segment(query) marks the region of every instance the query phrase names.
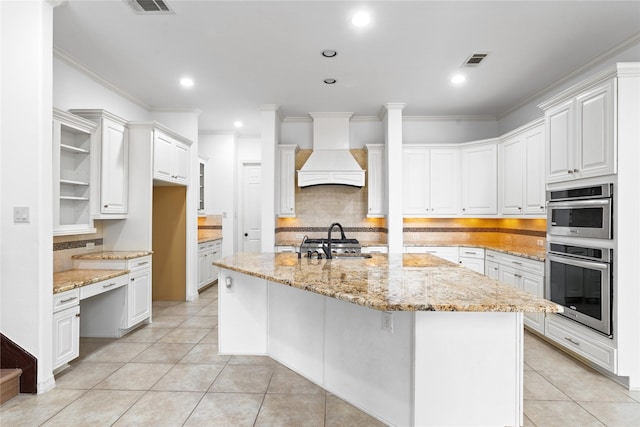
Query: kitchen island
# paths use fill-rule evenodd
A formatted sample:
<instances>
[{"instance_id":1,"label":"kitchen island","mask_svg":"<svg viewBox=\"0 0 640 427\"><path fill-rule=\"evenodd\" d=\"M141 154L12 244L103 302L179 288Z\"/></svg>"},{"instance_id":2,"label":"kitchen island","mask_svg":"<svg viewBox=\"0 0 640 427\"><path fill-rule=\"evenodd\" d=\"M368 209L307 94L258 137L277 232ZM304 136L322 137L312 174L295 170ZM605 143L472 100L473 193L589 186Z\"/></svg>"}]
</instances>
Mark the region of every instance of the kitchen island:
<instances>
[{"instance_id":1,"label":"kitchen island","mask_svg":"<svg viewBox=\"0 0 640 427\"><path fill-rule=\"evenodd\" d=\"M298 259L296 254L259 254L239 253L215 263L221 270L219 278L219 350L221 354L257 354L268 355L355 406L388 424L401 426L486 425L522 425L523 312L557 312L562 310L557 305L428 254L374 255L370 258Z\"/></svg>"}]
</instances>

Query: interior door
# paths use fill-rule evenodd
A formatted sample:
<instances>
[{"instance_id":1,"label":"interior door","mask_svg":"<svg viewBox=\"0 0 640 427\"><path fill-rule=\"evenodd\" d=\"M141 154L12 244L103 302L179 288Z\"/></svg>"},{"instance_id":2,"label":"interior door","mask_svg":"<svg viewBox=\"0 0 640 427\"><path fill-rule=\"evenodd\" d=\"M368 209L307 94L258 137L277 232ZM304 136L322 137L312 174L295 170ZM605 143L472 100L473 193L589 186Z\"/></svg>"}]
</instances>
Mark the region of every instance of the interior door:
<instances>
[{"instance_id":1,"label":"interior door","mask_svg":"<svg viewBox=\"0 0 640 427\"><path fill-rule=\"evenodd\" d=\"M240 230L241 234L240 243L240 249L244 252L261 252L261 165L256 163L243 163L242 184L242 205L240 215L241 219Z\"/></svg>"}]
</instances>

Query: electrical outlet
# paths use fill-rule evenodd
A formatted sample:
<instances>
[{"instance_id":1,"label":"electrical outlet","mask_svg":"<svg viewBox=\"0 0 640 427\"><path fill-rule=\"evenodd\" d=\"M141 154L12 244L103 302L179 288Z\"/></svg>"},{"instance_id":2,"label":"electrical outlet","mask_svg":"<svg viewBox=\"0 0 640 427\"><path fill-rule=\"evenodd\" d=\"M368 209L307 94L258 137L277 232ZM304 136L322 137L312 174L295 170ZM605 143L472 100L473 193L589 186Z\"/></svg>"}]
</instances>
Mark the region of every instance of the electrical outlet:
<instances>
[{"instance_id":1,"label":"electrical outlet","mask_svg":"<svg viewBox=\"0 0 640 427\"><path fill-rule=\"evenodd\" d=\"M387 332L389 333L393 333L393 314L389 312L383 312L382 315L382 330Z\"/></svg>"},{"instance_id":2,"label":"electrical outlet","mask_svg":"<svg viewBox=\"0 0 640 427\"><path fill-rule=\"evenodd\" d=\"M538 239L537 241L537 245L540 246L544 246L544 241L542 239Z\"/></svg>"},{"instance_id":3,"label":"electrical outlet","mask_svg":"<svg viewBox=\"0 0 640 427\"><path fill-rule=\"evenodd\" d=\"M86 248L91 248L95 247L95 243L93 242L89 242L87 243L86 244Z\"/></svg>"},{"instance_id":4,"label":"electrical outlet","mask_svg":"<svg viewBox=\"0 0 640 427\"><path fill-rule=\"evenodd\" d=\"M295 235L296 239L302 239L304 237L303 234L297 234Z\"/></svg>"}]
</instances>

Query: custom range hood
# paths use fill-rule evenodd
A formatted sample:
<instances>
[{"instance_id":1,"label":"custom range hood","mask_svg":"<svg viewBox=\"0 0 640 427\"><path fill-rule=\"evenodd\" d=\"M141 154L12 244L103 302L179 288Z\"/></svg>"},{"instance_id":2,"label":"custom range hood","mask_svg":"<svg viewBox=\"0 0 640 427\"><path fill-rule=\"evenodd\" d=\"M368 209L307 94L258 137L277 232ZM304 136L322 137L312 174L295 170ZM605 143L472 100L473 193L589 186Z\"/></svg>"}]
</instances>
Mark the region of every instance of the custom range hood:
<instances>
[{"instance_id":1,"label":"custom range hood","mask_svg":"<svg viewBox=\"0 0 640 427\"><path fill-rule=\"evenodd\" d=\"M363 187L365 183L365 172L357 162L349 150L349 141L350 137L349 122L353 113L309 113L313 120L313 153L298 172L298 187L304 187L316 185L335 184Z\"/></svg>"}]
</instances>

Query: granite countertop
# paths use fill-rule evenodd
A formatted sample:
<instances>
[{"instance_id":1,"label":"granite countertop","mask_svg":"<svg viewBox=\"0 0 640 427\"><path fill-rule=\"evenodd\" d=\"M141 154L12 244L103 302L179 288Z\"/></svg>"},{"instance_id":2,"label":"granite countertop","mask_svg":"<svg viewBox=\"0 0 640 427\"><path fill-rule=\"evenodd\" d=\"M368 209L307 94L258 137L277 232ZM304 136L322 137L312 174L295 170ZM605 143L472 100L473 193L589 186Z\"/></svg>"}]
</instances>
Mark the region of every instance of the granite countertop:
<instances>
[{"instance_id":1,"label":"granite countertop","mask_svg":"<svg viewBox=\"0 0 640 427\"><path fill-rule=\"evenodd\" d=\"M375 309L387 311L461 311L484 312L560 312L563 308L551 302L429 254L376 254L367 259L342 259L320 260L303 258L299 260L296 254L286 253L236 253L212 264L216 266Z\"/></svg>"},{"instance_id":2,"label":"granite countertop","mask_svg":"<svg viewBox=\"0 0 640 427\"><path fill-rule=\"evenodd\" d=\"M106 280L123 275L128 274L130 270L97 269L75 269L54 273L53 280L53 292L54 294L67 291L73 289Z\"/></svg>"},{"instance_id":3,"label":"granite countertop","mask_svg":"<svg viewBox=\"0 0 640 427\"><path fill-rule=\"evenodd\" d=\"M404 243L404 247L468 247L481 248L511 255L518 256L534 260L543 262L545 261L546 251L544 247L534 247L510 244L506 243L476 244L452 243ZM299 247L301 241L281 241L275 246L290 246ZM388 243L383 243L361 242L363 247L379 246L388 247Z\"/></svg>"},{"instance_id":4,"label":"granite countertop","mask_svg":"<svg viewBox=\"0 0 640 427\"><path fill-rule=\"evenodd\" d=\"M546 251L545 247L534 247L510 244L506 243L486 244L461 244L457 243L433 244L405 243L404 246L411 247L446 247L450 246L455 247L465 247L482 248L486 250L490 250L507 254L521 257L543 262L545 261Z\"/></svg>"},{"instance_id":5,"label":"granite countertop","mask_svg":"<svg viewBox=\"0 0 640 427\"><path fill-rule=\"evenodd\" d=\"M72 259L91 260L126 260L133 259L150 255L154 252L150 251L102 251L100 252L95 252L77 255L72 256Z\"/></svg>"},{"instance_id":6,"label":"granite countertop","mask_svg":"<svg viewBox=\"0 0 640 427\"><path fill-rule=\"evenodd\" d=\"M198 240L198 244L205 243L222 239L221 235L220 237L207 237L199 238Z\"/></svg>"}]
</instances>

